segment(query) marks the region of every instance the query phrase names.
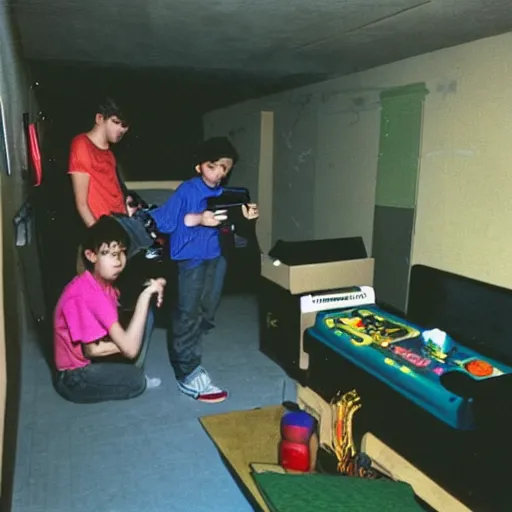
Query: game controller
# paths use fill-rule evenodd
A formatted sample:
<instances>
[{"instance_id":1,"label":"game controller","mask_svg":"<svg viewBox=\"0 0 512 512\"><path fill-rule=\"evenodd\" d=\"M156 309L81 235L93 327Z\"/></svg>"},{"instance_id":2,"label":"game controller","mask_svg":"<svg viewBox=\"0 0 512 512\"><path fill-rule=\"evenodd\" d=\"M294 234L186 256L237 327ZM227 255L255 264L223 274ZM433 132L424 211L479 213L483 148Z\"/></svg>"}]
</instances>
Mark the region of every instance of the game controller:
<instances>
[{"instance_id":1,"label":"game controller","mask_svg":"<svg viewBox=\"0 0 512 512\"><path fill-rule=\"evenodd\" d=\"M207 203L207 209L214 212L215 218L220 221L220 227L230 227L239 215L240 210L243 205L247 205L251 201L248 189L240 187L223 188L224 189L221 195L208 198Z\"/></svg>"},{"instance_id":2,"label":"game controller","mask_svg":"<svg viewBox=\"0 0 512 512\"><path fill-rule=\"evenodd\" d=\"M218 196L208 198L207 205L208 210L216 211L219 210L227 210L244 205L247 205L251 201L248 189L240 187L231 187L229 188L224 188L222 194Z\"/></svg>"}]
</instances>

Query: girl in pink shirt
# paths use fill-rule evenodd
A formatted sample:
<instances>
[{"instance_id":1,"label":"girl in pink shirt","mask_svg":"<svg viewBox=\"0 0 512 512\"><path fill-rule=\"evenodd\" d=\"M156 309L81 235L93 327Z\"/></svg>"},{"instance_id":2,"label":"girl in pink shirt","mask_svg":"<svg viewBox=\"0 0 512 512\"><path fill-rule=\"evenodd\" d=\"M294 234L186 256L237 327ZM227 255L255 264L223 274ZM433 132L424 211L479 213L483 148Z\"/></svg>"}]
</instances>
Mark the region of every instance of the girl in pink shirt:
<instances>
[{"instance_id":1,"label":"girl in pink shirt","mask_svg":"<svg viewBox=\"0 0 512 512\"><path fill-rule=\"evenodd\" d=\"M87 232L86 240L83 246L83 258L87 270L73 279L65 288L57 304L54 317L54 354L57 373L56 391L66 399L78 403L86 403L133 398L143 393L147 387L154 387L160 384L159 379L148 379L143 372L144 359L152 328L151 300L155 294L157 308L162 304L165 279L151 280L138 298L132 318L126 330L120 325L118 314L118 292L113 285L126 265L126 252L130 241L120 225L111 217L101 217ZM108 362L102 358L118 354L131 361L124 363Z\"/></svg>"}]
</instances>

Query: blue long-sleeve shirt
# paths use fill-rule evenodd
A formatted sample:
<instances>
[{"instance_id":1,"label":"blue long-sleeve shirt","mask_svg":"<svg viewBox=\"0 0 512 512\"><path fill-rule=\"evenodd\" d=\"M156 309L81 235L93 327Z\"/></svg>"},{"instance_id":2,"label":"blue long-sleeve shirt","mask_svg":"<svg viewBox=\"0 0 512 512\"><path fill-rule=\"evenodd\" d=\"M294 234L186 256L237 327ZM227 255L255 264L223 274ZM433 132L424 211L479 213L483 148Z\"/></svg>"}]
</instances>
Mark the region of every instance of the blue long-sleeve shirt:
<instances>
[{"instance_id":1,"label":"blue long-sleeve shirt","mask_svg":"<svg viewBox=\"0 0 512 512\"><path fill-rule=\"evenodd\" d=\"M207 198L220 196L224 190L220 185L212 189L206 185L199 175L182 183L171 197L160 207L150 212L156 223L158 229L161 233L170 235L170 258L174 260L189 260L191 265L220 256L221 252L219 240L219 233L217 228L201 226L187 227L184 222L185 216L190 213L201 213L207 209Z\"/></svg>"}]
</instances>

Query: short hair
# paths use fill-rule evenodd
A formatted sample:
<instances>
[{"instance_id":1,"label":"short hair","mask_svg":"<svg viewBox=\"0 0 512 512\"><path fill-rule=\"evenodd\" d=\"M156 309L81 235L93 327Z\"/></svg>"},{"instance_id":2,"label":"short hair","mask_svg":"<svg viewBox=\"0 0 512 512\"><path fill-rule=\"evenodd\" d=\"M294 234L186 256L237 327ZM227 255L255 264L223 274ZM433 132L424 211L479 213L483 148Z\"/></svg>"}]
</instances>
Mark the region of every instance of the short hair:
<instances>
[{"instance_id":1,"label":"short hair","mask_svg":"<svg viewBox=\"0 0 512 512\"><path fill-rule=\"evenodd\" d=\"M130 238L120 223L110 216L101 216L91 227L87 228L82 244L82 260L87 270L92 270L94 266L85 256L85 251L89 250L97 254L101 247L105 244L109 246L114 242L116 242L128 251L130 246Z\"/></svg>"},{"instance_id":2,"label":"short hair","mask_svg":"<svg viewBox=\"0 0 512 512\"><path fill-rule=\"evenodd\" d=\"M122 122L128 124L129 120L126 111L122 109L120 105L110 96L106 96L99 101L96 107L96 114L100 114L104 119L108 119L115 116Z\"/></svg>"},{"instance_id":3,"label":"short hair","mask_svg":"<svg viewBox=\"0 0 512 512\"><path fill-rule=\"evenodd\" d=\"M239 158L238 152L227 137L213 137L203 142L197 149L194 155L195 164L200 164L206 162L214 162L224 158L229 158L233 160L233 164L236 164Z\"/></svg>"}]
</instances>

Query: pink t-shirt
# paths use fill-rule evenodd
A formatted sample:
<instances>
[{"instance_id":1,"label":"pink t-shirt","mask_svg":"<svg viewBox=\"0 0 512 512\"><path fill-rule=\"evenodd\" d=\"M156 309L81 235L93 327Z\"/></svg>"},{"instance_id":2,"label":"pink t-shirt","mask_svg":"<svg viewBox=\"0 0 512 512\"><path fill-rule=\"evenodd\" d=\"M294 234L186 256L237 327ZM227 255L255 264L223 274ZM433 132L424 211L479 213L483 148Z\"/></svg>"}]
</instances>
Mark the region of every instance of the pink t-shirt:
<instances>
[{"instance_id":1,"label":"pink t-shirt","mask_svg":"<svg viewBox=\"0 0 512 512\"><path fill-rule=\"evenodd\" d=\"M83 355L82 344L94 342L106 337L111 326L118 321L118 291L112 287L105 287L96 280L90 272L86 271L73 279L65 288L57 304L54 317L54 354L57 371L76 369L87 366L91 362Z\"/></svg>"}]
</instances>

